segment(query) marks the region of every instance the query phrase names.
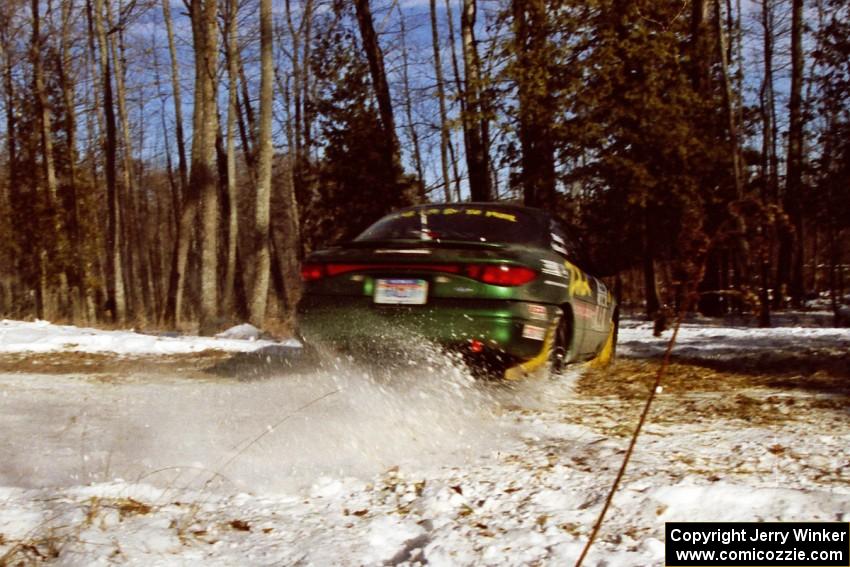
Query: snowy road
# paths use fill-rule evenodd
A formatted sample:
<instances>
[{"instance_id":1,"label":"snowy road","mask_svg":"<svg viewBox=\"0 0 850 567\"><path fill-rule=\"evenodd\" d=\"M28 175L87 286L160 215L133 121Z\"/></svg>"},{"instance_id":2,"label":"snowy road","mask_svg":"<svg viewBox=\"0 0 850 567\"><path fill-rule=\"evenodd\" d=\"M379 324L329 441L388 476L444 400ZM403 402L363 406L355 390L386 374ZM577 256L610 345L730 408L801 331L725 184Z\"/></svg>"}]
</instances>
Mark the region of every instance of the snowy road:
<instances>
[{"instance_id":1,"label":"snowy road","mask_svg":"<svg viewBox=\"0 0 850 567\"><path fill-rule=\"evenodd\" d=\"M0 327L0 351L7 353L0 375L0 427L6 433L0 452L0 560L53 561L64 565L139 564L373 565L378 564L491 565L572 564L583 546L627 445L656 363L644 360L664 347L645 325L626 325L620 340L627 358L608 371L575 372L559 381L532 381L509 387L477 383L445 360L423 354L411 367L380 373L343 361L316 372L290 372L248 380L204 372L202 363L157 364L144 356L160 352L183 356L217 347L191 339L101 336L99 332L4 322ZM586 565L662 565L665 520L850 520L849 333L845 330L780 328L766 331L693 325L683 329L681 355L656 403L621 490ZM79 355L80 351L124 356L111 362ZM220 350L254 350L259 340L242 349L231 341ZM53 345L49 348L26 348L35 342Z\"/></svg>"}]
</instances>

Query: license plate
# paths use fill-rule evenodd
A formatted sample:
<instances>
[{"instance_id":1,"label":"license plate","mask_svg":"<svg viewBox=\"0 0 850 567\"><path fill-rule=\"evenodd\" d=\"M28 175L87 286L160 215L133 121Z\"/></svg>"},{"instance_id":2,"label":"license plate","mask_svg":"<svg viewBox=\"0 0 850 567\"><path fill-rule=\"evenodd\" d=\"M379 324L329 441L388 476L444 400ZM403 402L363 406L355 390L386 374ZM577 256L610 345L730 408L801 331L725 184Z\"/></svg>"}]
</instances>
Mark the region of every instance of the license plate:
<instances>
[{"instance_id":1,"label":"license plate","mask_svg":"<svg viewBox=\"0 0 850 567\"><path fill-rule=\"evenodd\" d=\"M374 303L379 304L414 305L425 304L427 300L427 296L428 284L426 280L418 279L377 279L374 294Z\"/></svg>"}]
</instances>

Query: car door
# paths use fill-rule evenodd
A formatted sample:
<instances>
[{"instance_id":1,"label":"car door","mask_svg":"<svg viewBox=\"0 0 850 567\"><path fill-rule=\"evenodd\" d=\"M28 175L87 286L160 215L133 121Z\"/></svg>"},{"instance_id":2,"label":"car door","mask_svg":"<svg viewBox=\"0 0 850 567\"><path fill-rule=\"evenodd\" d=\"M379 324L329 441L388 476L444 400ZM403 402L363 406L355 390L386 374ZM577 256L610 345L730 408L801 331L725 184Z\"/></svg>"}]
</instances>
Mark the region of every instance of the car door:
<instances>
[{"instance_id":1,"label":"car door","mask_svg":"<svg viewBox=\"0 0 850 567\"><path fill-rule=\"evenodd\" d=\"M581 261L581 254L580 245L577 240L566 227L553 218L550 224L551 248L562 257L564 265L569 281L567 293L569 302L573 313L574 326L573 331L573 347L578 358L583 358L595 351L595 335L593 331L593 323L597 315L596 290L597 280L591 277L580 267Z\"/></svg>"},{"instance_id":2,"label":"car door","mask_svg":"<svg viewBox=\"0 0 850 567\"><path fill-rule=\"evenodd\" d=\"M608 337L610 330L613 308L613 299L611 294L606 285L600 279L590 276L593 281L595 310L595 315L586 333L587 348L590 353L596 353L601 349Z\"/></svg>"}]
</instances>

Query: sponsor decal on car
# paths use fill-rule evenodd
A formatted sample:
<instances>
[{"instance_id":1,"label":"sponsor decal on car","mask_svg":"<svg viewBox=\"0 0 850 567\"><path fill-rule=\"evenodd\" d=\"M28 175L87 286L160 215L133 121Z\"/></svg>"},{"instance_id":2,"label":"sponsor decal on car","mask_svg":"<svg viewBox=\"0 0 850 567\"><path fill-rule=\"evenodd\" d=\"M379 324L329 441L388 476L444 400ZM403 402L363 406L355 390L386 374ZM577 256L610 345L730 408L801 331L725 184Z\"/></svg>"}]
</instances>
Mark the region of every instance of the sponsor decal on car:
<instances>
[{"instance_id":1,"label":"sponsor decal on car","mask_svg":"<svg viewBox=\"0 0 850 567\"><path fill-rule=\"evenodd\" d=\"M551 248L555 251L562 255L567 256L569 251L566 248L566 244L562 237L554 232L550 232L551 242Z\"/></svg>"},{"instance_id":2,"label":"sponsor decal on car","mask_svg":"<svg viewBox=\"0 0 850 567\"><path fill-rule=\"evenodd\" d=\"M583 319L591 319L595 316L596 312L596 307L583 303L575 303L571 306L575 315Z\"/></svg>"},{"instance_id":3,"label":"sponsor decal on car","mask_svg":"<svg viewBox=\"0 0 850 567\"><path fill-rule=\"evenodd\" d=\"M545 328L526 324L523 327L522 336L529 339L542 341L545 336Z\"/></svg>"},{"instance_id":4,"label":"sponsor decal on car","mask_svg":"<svg viewBox=\"0 0 850 567\"><path fill-rule=\"evenodd\" d=\"M529 304L527 307L528 312L531 319L540 320L548 320L548 311L546 307L542 305L533 304Z\"/></svg>"},{"instance_id":5,"label":"sponsor decal on car","mask_svg":"<svg viewBox=\"0 0 850 567\"><path fill-rule=\"evenodd\" d=\"M430 215L447 215L464 214L472 216L482 216L486 218L493 218L513 222L518 222L517 216L514 214L493 210L487 210L471 208L460 209L454 208L431 208L433 209L415 210L411 210L405 211L391 215L387 218L411 218L418 215L424 217Z\"/></svg>"},{"instance_id":6,"label":"sponsor decal on car","mask_svg":"<svg viewBox=\"0 0 850 567\"><path fill-rule=\"evenodd\" d=\"M607 288L603 282L599 281L597 283L597 303L601 306L606 308L609 304L609 294Z\"/></svg>"},{"instance_id":7,"label":"sponsor decal on car","mask_svg":"<svg viewBox=\"0 0 850 567\"><path fill-rule=\"evenodd\" d=\"M608 312L608 308L601 306L597 306L595 319L593 323L594 327L598 329L604 329L607 324L606 316Z\"/></svg>"},{"instance_id":8,"label":"sponsor decal on car","mask_svg":"<svg viewBox=\"0 0 850 567\"><path fill-rule=\"evenodd\" d=\"M541 264L542 266L541 271L545 274L557 276L562 277L566 277L568 273L564 266L560 263L556 261L544 259L541 259Z\"/></svg>"},{"instance_id":9,"label":"sponsor decal on car","mask_svg":"<svg viewBox=\"0 0 850 567\"><path fill-rule=\"evenodd\" d=\"M517 222L516 215L507 213L499 212L501 211L487 210L485 217L496 218L512 222Z\"/></svg>"}]
</instances>

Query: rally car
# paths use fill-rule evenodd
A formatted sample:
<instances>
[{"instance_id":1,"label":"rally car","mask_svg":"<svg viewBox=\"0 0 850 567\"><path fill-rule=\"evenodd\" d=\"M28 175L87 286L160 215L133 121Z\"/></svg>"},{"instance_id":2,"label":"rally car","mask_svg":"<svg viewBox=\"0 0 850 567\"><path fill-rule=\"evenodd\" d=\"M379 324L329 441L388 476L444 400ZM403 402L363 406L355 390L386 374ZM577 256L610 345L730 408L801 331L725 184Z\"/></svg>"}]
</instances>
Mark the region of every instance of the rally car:
<instances>
[{"instance_id":1,"label":"rally car","mask_svg":"<svg viewBox=\"0 0 850 567\"><path fill-rule=\"evenodd\" d=\"M379 220L349 243L309 254L301 268L305 291L297 309L299 332L307 344L322 344L376 351L394 341L426 341L462 354L473 367L511 380L547 367L558 373L570 362L611 357L614 337L615 302L605 284L579 267L579 250L570 229L545 211L513 205L492 203L461 203L419 206L399 210Z\"/></svg>"}]
</instances>

